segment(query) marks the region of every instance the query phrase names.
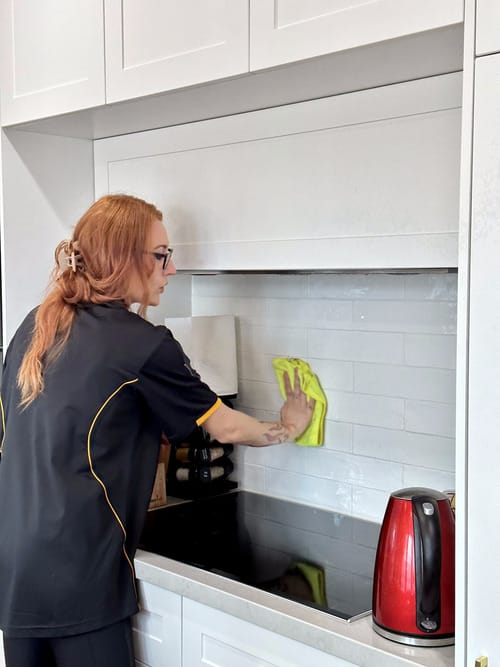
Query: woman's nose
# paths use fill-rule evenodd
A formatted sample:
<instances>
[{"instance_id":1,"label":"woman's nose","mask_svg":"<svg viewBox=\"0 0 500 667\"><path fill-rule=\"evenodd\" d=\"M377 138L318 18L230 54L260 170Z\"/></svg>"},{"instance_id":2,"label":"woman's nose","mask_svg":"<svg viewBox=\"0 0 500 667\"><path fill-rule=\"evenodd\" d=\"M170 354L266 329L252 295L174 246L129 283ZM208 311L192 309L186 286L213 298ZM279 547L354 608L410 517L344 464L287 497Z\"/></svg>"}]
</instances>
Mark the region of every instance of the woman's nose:
<instances>
[{"instance_id":1,"label":"woman's nose","mask_svg":"<svg viewBox=\"0 0 500 667\"><path fill-rule=\"evenodd\" d=\"M165 274L168 275L175 275L176 273L176 267L173 258L171 258L165 270Z\"/></svg>"}]
</instances>

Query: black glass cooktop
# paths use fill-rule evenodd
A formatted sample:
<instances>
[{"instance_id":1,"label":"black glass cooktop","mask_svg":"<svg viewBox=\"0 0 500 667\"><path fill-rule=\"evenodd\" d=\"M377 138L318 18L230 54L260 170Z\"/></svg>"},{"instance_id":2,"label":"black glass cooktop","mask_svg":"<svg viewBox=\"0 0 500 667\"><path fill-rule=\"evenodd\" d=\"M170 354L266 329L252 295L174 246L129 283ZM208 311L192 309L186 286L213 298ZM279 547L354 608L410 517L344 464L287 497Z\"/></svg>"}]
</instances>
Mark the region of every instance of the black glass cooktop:
<instances>
[{"instance_id":1,"label":"black glass cooktop","mask_svg":"<svg viewBox=\"0 0 500 667\"><path fill-rule=\"evenodd\" d=\"M266 496L243 491L235 491L225 495L182 503L148 513L140 544L141 548L218 574L296 601L348 620L368 612L371 608L372 582L375 555L380 525L336 513Z\"/></svg>"}]
</instances>

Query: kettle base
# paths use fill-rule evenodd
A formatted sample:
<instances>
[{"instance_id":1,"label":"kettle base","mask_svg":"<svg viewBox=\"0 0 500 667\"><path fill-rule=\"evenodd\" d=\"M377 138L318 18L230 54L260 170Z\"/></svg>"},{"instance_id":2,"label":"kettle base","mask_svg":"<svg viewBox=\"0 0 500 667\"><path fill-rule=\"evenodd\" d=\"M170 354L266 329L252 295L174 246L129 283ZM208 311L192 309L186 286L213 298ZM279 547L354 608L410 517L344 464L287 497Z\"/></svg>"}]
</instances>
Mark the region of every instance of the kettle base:
<instances>
[{"instance_id":1,"label":"kettle base","mask_svg":"<svg viewBox=\"0 0 500 667\"><path fill-rule=\"evenodd\" d=\"M408 645L422 647L440 647L454 645L455 641L454 635L445 634L447 635L410 635L387 629L377 624L373 618L373 629L381 636L395 642Z\"/></svg>"}]
</instances>

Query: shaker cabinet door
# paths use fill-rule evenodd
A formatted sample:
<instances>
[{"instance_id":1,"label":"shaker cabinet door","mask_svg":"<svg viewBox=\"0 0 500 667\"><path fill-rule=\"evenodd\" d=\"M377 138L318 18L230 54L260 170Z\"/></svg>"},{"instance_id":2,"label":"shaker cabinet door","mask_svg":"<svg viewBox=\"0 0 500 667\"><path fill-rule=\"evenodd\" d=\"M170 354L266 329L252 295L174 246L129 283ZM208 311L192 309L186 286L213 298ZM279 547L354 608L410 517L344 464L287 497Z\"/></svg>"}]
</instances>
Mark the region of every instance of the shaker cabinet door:
<instances>
[{"instance_id":1,"label":"shaker cabinet door","mask_svg":"<svg viewBox=\"0 0 500 667\"><path fill-rule=\"evenodd\" d=\"M315 0L311 2L298 2L294 0L250 0L250 70L256 70L344 50L461 22L463 18L463 0L363 0Z\"/></svg>"},{"instance_id":2,"label":"shaker cabinet door","mask_svg":"<svg viewBox=\"0 0 500 667\"><path fill-rule=\"evenodd\" d=\"M0 3L0 73L1 103L0 120L4 126L104 104L104 25L102 0L43 0L5 0Z\"/></svg>"},{"instance_id":3,"label":"shaker cabinet door","mask_svg":"<svg viewBox=\"0 0 500 667\"><path fill-rule=\"evenodd\" d=\"M151 0L145 4L139 0L105 0L106 68L107 103L166 91L248 72L248 0Z\"/></svg>"},{"instance_id":4,"label":"shaker cabinet door","mask_svg":"<svg viewBox=\"0 0 500 667\"><path fill-rule=\"evenodd\" d=\"M476 55L483 55L489 53L500 52L500 2L497 0L476 0Z\"/></svg>"},{"instance_id":5,"label":"shaker cabinet door","mask_svg":"<svg viewBox=\"0 0 500 667\"><path fill-rule=\"evenodd\" d=\"M137 667L181 667L181 620L182 600L181 596L146 582L138 581L141 611L132 618L134 649Z\"/></svg>"},{"instance_id":6,"label":"shaker cabinet door","mask_svg":"<svg viewBox=\"0 0 500 667\"><path fill-rule=\"evenodd\" d=\"M352 663L323 652L299 642L285 637L184 597L183 602L183 656L182 667L273 667L303 667L307 665L318 667L355 667Z\"/></svg>"}]
</instances>

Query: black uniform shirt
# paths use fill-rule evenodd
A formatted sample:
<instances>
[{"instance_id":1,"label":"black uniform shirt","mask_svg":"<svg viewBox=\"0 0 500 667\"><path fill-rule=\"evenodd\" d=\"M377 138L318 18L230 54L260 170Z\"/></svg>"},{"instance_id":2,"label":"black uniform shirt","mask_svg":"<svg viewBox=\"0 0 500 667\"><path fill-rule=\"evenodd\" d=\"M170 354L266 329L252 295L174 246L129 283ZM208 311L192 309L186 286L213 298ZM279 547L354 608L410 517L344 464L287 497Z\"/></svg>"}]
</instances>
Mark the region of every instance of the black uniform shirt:
<instances>
[{"instance_id":1,"label":"black uniform shirt","mask_svg":"<svg viewBox=\"0 0 500 667\"><path fill-rule=\"evenodd\" d=\"M219 407L221 401L194 373L179 344L165 327L154 326L128 310L123 303L78 306L70 337L60 357L45 371L45 391L25 409L20 411L16 375L33 331L34 311L26 318L10 344L5 361L2 388L4 434L0 467L0 626L8 636L62 636L90 631L124 619L137 611L133 561L152 490L162 431L173 445L182 439Z\"/></svg>"}]
</instances>

